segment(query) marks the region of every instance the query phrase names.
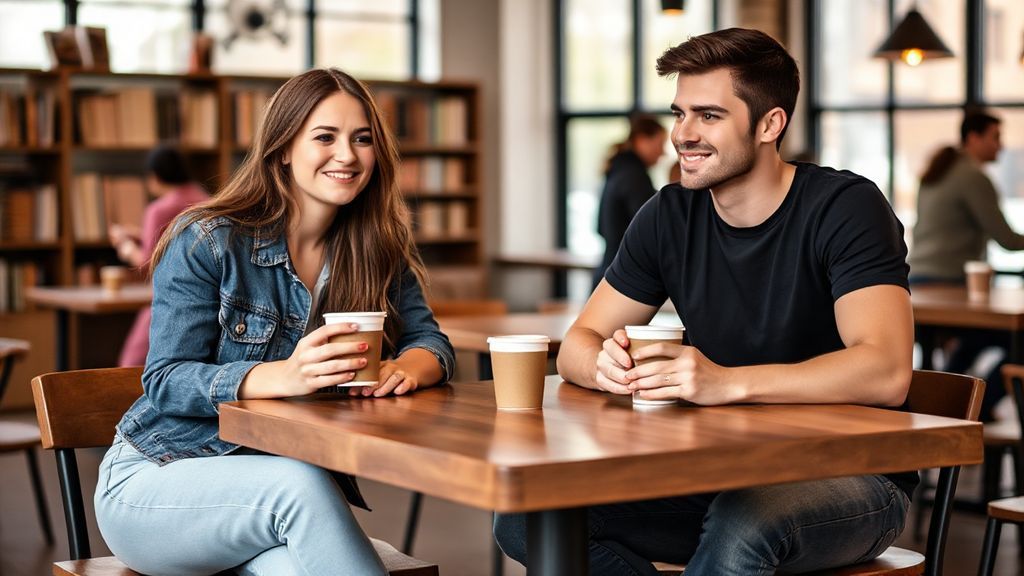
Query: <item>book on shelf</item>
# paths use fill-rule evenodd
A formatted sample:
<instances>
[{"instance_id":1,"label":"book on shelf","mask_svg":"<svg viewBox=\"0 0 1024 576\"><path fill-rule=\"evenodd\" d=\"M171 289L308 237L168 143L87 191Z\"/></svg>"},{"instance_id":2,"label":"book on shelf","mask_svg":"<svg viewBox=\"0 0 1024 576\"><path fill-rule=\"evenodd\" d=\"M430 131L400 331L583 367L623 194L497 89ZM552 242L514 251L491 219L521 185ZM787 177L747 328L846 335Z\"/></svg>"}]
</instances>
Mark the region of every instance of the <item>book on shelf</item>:
<instances>
[{"instance_id":1,"label":"book on shelf","mask_svg":"<svg viewBox=\"0 0 1024 576\"><path fill-rule=\"evenodd\" d=\"M251 90L240 90L234 94L235 132L234 136L236 144L242 147L247 147L251 146L262 122L264 111L273 94L271 90L253 89Z\"/></svg>"},{"instance_id":2,"label":"book on shelf","mask_svg":"<svg viewBox=\"0 0 1024 576\"><path fill-rule=\"evenodd\" d=\"M16 261L0 258L0 313L7 313L20 312L28 309L29 305L26 300L25 295L27 287L40 285L44 277L43 272L39 265L31 262Z\"/></svg>"},{"instance_id":3,"label":"book on shelf","mask_svg":"<svg viewBox=\"0 0 1024 576\"><path fill-rule=\"evenodd\" d=\"M58 31L44 31L43 33L50 60L51 68L70 67L79 67L83 65L82 55L80 51L74 27L66 27Z\"/></svg>"},{"instance_id":4,"label":"book on shelf","mask_svg":"<svg viewBox=\"0 0 1024 576\"><path fill-rule=\"evenodd\" d=\"M183 89L180 94L181 143L186 146L213 148L217 145L218 136L217 94L214 90L204 89Z\"/></svg>"},{"instance_id":5,"label":"book on shelf","mask_svg":"<svg viewBox=\"0 0 1024 576\"><path fill-rule=\"evenodd\" d=\"M129 225L135 227L141 226L144 209L148 201L142 180L139 176L102 175L92 172L85 172L73 175L72 194L73 198L72 227L75 240L89 242L101 242L107 238L108 227L113 224Z\"/></svg>"},{"instance_id":6,"label":"book on shelf","mask_svg":"<svg viewBox=\"0 0 1024 576\"><path fill-rule=\"evenodd\" d=\"M83 145L99 147L123 146L130 147L150 147L155 145L158 139L157 103L153 89L148 87L135 87L118 89L103 93L81 93L78 97L79 132Z\"/></svg>"},{"instance_id":7,"label":"book on shelf","mask_svg":"<svg viewBox=\"0 0 1024 576\"><path fill-rule=\"evenodd\" d=\"M434 156L420 158L416 157L403 159L400 166L399 181L400 186L403 190L442 194L462 191L465 187L465 163L459 158L445 158Z\"/></svg>"},{"instance_id":8,"label":"book on shelf","mask_svg":"<svg viewBox=\"0 0 1024 576\"><path fill-rule=\"evenodd\" d=\"M420 236L424 238L438 238L445 235L445 212L443 204L436 202L427 201L418 203L417 226L417 231Z\"/></svg>"},{"instance_id":9,"label":"book on shelf","mask_svg":"<svg viewBox=\"0 0 1024 576\"><path fill-rule=\"evenodd\" d=\"M19 146L23 143L24 124L23 120L25 116L24 110L25 106L24 95L5 90L0 90L0 146Z\"/></svg>"},{"instance_id":10,"label":"book on shelf","mask_svg":"<svg viewBox=\"0 0 1024 576\"><path fill-rule=\"evenodd\" d=\"M469 224L470 220L469 215L469 207L466 202L458 201L454 201L449 203L446 216L446 228L448 236L461 237L468 235L470 229Z\"/></svg>"},{"instance_id":11,"label":"book on shelf","mask_svg":"<svg viewBox=\"0 0 1024 576\"><path fill-rule=\"evenodd\" d=\"M107 45L106 28L85 26L75 26L74 31L76 41L81 58L83 68L88 70L109 71L109 53Z\"/></svg>"}]
</instances>

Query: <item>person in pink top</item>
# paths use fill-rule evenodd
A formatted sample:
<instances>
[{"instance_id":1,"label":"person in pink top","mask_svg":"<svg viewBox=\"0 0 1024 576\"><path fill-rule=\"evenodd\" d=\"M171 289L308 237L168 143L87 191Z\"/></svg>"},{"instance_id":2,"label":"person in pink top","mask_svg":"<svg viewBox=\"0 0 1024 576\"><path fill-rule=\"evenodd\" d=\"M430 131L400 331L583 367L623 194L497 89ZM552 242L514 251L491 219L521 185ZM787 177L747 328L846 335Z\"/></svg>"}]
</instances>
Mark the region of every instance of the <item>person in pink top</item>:
<instances>
[{"instance_id":1,"label":"person in pink top","mask_svg":"<svg viewBox=\"0 0 1024 576\"><path fill-rule=\"evenodd\" d=\"M167 226L185 209L210 198L198 184L192 181L183 155L174 147L160 146L150 152L146 160L146 185L151 195L156 198L145 209L141 229L113 224L108 232L111 243L116 249L119 258L129 265L146 271L154 248ZM149 346L149 331L151 311L148 307L139 312L122 348L119 359L119 366L139 366L144 365Z\"/></svg>"}]
</instances>

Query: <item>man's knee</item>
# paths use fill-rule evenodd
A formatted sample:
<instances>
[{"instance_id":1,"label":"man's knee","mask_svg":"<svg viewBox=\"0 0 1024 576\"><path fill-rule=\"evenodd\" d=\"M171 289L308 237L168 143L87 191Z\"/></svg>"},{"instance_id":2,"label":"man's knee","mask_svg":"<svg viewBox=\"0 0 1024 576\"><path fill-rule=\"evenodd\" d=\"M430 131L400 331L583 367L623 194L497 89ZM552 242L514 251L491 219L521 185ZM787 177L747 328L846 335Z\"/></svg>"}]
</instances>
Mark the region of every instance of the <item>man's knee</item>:
<instances>
[{"instance_id":1,"label":"man's knee","mask_svg":"<svg viewBox=\"0 0 1024 576\"><path fill-rule=\"evenodd\" d=\"M493 529L494 536L499 546L506 555L524 565L527 559L526 532L526 514L496 514Z\"/></svg>"}]
</instances>

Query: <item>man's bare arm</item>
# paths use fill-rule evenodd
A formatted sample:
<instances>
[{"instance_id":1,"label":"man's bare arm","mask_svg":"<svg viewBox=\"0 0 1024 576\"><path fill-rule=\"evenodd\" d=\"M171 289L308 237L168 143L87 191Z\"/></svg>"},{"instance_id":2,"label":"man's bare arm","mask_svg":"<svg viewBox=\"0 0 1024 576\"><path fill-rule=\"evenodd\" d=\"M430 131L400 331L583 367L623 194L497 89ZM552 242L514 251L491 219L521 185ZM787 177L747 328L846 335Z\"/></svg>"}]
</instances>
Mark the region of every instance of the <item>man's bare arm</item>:
<instances>
[{"instance_id":1,"label":"man's bare arm","mask_svg":"<svg viewBox=\"0 0 1024 576\"><path fill-rule=\"evenodd\" d=\"M836 325L846 348L794 364L775 364L728 368L717 365L690 346L652 345L641 350L636 357L670 356L671 360L655 361L631 369L625 374L631 389L644 389L643 397L651 399L678 397L701 404L722 404L739 402L788 403L851 403L892 406L901 404L905 398L912 371L913 321L909 295L903 287L890 285L878 285L857 290L841 297L835 304Z\"/></svg>"}]
</instances>

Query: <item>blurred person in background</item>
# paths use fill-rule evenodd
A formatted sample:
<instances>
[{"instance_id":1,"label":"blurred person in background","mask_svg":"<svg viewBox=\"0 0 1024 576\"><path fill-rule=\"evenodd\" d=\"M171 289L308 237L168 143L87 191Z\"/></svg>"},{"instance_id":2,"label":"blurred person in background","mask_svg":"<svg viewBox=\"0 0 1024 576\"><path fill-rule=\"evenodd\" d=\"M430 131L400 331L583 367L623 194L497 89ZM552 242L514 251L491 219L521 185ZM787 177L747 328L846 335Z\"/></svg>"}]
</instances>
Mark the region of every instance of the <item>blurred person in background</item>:
<instances>
[{"instance_id":1,"label":"blurred person in background","mask_svg":"<svg viewBox=\"0 0 1024 576\"><path fill-rule=\"evenodd\" d=\"M1012 230L1000 207L998 192L982 167L996 160L1002 148L1000 119L984 111L966 112L961 125L959 147L948 146L940 149L930 159L922 176L917 199L917 219L912 233L913 242L909 259L911 284L943 283L965 284L964 264L969 261L986 260L987 242L991 239L1007 250L1024 250L1024 236ZM1005 394L1000 372L1009 344L1008 336L984 332L962 332L944 368L948 372L967 373L984 349L994 347L1002 348L1003 358L986 375L986 387L980 417L983 421L993 420L992 409Z\"/></svg>"},{"instance_id":2,"label":"blurred person in background","mask_svg":"<svg viewBox=\"0 0 1024 576\"><path fill-rule=\"evenodd\" d=\"M596 287L604 277L605 271L614 258L627 228L640 207L657 192L647 171L664 155L668 137L667 129L653 115L637 115L631 118L629 136L623 141L613 146L605 167L605 181L598 216L598 232L605 240L605 251L600 265L594 270L592 287Z\"/></svg>"},{"instance_id":3,"label":"blurred person in background","mask_svg":"<svg viewBox=\"0 0 1024 576\"><path fill-rule=\"evenodd\" d=\"M108 230L109 239L123 262L146 273L155 245L171 221L188 207L209 199L208 195L199 185L192 181L185 158L177 149L169 146L159 146L149 153L146 160L146 187L150 195L156 199L146 207L140 229L114 224ZM150 307L140 310L122 348L118 362L120 366L139 366L144 365L149 346Z\"/></svg>"}]
</instances>

